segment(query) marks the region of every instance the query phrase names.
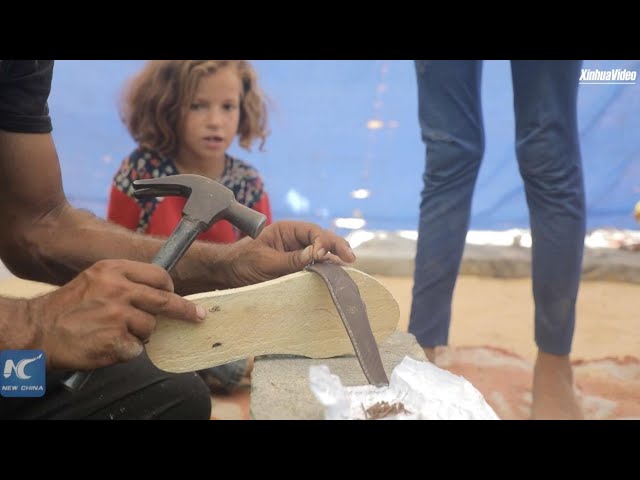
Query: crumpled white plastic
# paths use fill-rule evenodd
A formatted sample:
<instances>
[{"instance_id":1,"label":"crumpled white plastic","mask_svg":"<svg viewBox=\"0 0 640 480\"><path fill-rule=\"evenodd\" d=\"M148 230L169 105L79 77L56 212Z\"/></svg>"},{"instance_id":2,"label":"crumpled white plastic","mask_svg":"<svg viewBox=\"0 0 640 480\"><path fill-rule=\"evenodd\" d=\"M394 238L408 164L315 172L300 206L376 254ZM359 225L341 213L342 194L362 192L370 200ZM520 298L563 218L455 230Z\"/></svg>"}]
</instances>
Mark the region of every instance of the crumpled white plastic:
<instances>
[{"instance_id":1,"label":"crumpled white plastic","mask_svg":"<svg viewBox=\"0 0 640 480\"><path fill-rule=\"evenodd\" d=\"M370 385L347 387L343 386L339 377L331 373L327 365L311 366L309 373L311 390L325 408L325 420L388 419L453 420L499 420L499 418L480 393L472 384L462 377L455 375L428 362L415 360L406 356L398 366L392 371L389 387L377 387Z\"/></svg>"}]
</instances>

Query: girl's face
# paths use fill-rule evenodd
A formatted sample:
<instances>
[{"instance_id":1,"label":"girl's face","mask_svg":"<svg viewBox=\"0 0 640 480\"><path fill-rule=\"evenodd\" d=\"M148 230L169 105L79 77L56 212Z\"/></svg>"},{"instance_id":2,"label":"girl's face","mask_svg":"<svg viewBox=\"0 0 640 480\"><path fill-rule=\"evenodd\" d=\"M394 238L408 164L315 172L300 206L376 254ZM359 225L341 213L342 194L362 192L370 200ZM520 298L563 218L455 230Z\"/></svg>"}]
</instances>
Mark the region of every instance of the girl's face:
<instances>
[{"instance_id":1,"label":"girl's face","mask_svg":"<svg viewBox=\"0 0 640 480\"><path fill-rule=\"evenodd\" d=\"M238 132L240 116L241 81L235 70L229 67L223 67L212 74L201 78L198 84L194 97L183 118L178 156L181 161L190 164L224 160L224 155Z\"/></svg>"}]
</instances>

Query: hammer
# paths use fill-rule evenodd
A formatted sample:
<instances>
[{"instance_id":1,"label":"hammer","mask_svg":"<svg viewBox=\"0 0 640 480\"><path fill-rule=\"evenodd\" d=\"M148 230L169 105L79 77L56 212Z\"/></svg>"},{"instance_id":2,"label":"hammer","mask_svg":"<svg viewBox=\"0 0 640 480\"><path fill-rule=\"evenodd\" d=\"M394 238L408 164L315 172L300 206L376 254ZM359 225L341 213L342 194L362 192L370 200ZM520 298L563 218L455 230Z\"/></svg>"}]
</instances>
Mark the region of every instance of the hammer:
<instances>
[{"instance_id":1,"label":"hammer","mask_svg":"<svg viewBox=\"0 0 640 480\"><path fill-rule=\"evenodd\" d=\"M202 176L190 174L184 174L145 180L137 180L133 182L134 194L137 198L151 197L180 196L188 198L183 210L183 215L181 220L155 257L151 263L160 266L169 272L181 258L200 233L207 231L216 222L225 219L253 238L257 237L265 226L266 216L237 202L232 191L219 183ZM93 371L76 371L64 378L62 384L70 391L79 391L89 378Z\"/></svg>"}]
</instances>

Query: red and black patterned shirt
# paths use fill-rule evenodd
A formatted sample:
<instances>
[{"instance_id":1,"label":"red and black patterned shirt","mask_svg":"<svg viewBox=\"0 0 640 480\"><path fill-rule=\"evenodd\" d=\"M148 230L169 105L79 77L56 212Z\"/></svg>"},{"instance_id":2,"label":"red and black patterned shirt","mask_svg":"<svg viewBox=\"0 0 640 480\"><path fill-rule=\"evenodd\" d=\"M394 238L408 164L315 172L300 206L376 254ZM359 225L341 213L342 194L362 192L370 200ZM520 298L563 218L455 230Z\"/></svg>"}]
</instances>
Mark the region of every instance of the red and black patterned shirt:
<instances>
[{"instance_id":1,"label":"red and black patterned shirt","mask_svg":"<svg viewBox=\"0 0 640 480\"><path fill-rule=\"evenodd\" d=\"M163 157L156 152L148 149L139 148L123 161L120 168L114 177L111 188L107 214L107 219L132 230L153 235L168 237L182 218L182 211L187 199L182 197L166 197L137 199L133 194L133 180L157 178L178 174L178 170L173 160ZM217 181L233 191L238 202L266 215L268 225L273 221L268 195L264 190L262 179L256 169L240 160L225 154L225 166L221 176ZM233 243L243 236L238 229L225 220L217 222L206 232L197 237L201 240L219 243Z\"/></svg>"}]
</instances>

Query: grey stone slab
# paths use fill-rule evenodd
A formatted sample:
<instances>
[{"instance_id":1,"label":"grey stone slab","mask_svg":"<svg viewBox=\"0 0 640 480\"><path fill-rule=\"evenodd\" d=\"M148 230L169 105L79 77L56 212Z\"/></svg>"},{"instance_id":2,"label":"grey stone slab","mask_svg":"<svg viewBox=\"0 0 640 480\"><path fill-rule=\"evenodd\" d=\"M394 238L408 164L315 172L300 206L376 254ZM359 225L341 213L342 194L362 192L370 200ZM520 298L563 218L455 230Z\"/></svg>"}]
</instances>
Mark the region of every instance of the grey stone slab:
<instances>
[{"instance_id":1,"label":"grey stone slab","mask_svg":"<svg viewBox=\"0 0 640 480\"><path fill-rule=\"evenodd\" d=\"M345 386L366 385L367 381L355 356L347 356L328 359L310 359L302 357L284 356L266 356L257 358L253 369L250 412L253 419L260 420L320 420L324 418L324 410L311 391L309 385L309 366L326 364L333 374L338 375ZM383 363L388 376L406 355L418 360L426 360L423 350L419 346L413 335L403 332L397 331L379 347Z\"/></svg>"}]
</instances>

